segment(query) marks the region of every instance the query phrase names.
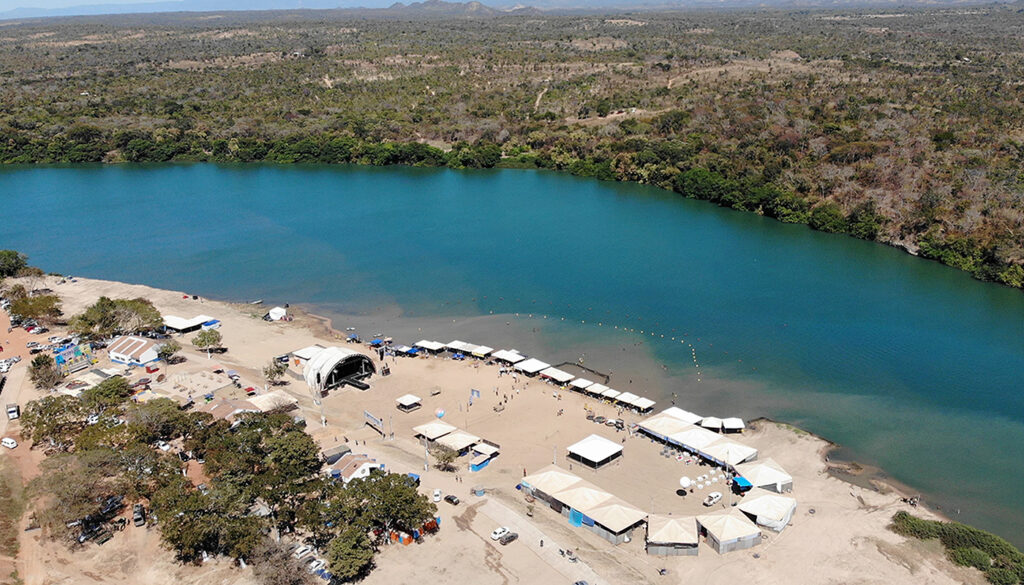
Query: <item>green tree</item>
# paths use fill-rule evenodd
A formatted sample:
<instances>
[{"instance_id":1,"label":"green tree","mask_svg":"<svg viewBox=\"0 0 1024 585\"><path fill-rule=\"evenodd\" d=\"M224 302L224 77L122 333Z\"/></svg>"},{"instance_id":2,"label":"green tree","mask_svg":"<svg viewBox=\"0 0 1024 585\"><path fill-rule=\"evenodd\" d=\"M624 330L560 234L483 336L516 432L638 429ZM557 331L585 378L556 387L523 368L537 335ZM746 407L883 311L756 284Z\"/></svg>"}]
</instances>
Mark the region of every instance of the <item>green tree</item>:
<instances>
[{"instance_id":1,"label":"green tree","mask_svg":"<svg viewBox=\"0 0 1024 585\"><path fill-rule=\"evenodd\" d=\"M201 332L193 338L192 342L195 347L209 350L221 347L222 339L220 332L214 329L209 329Z\"/></svg>"},{"instance_id":2,"label":"green tree","mask_svg":"<svg viewBox=\"0 0 1024 585\"><path fill-rule=\"evenodd\" d=\"M287 365L274 359L267 366L263 368L262 372L265 378L270 385L276 385L286 372L287 370Z\"/></svg>"},{"instance_id":3,"label":"green tree","mask_svg":"<svg viewBox=\"0 0 1024 585\"><path fill-rule=\"evenodd\" d=\"M830 202L826 202L815 207L811 212L809 223L810 227L816 230L831 233L841 233L847 231L847 222L841 210L837 204Z\"/></svg>"},{"instance_id":4,"label":"green tree","mask_svg":"<svg viewBox=\"0 0 1024 585\"><path fill-rule=\"evenodd\" d=\"M314 577L303 569L300 561L294 558L284 546L275 542L268 538L264 538L259 545L255 548L249 561L253 566L253 575L259 585L311 585Z\"/></svg>"},{"instance_id":5,"label":"green tree","mask_svg":"<svg viewBox=\"0 0 1024 585\"><path fill-rule=\"evenodd\" d=\"M42 295L40 296L19 298L11 303L10 312L14 314L20 315L25 318L31 318L49 324L53 324L57 319L63 315L60 298L54 295Z\"/></svg>"},{"instance_id":6,"label":"green tree","mask_svg":"<svg viewBox=\"0 0 1024 585\"><path fill-rule=\"evenodd\" d=\"M350 526L342 530L340 534L329 543L326 552L326 558L330 572L342 581L354 580L368 573L373 564L374 552L372 545L365 531L357 527Z\"/></svg>"},{"instance_id":7,"label":"green tree","mask_svg":"<svg viewBox=\"0 0 1024 585\"><path fill-rule=\"evenodd\" d=\"M48 396L29 402L21 416L23 434L29 437L35 444L46 443L59 450L65 450L71 447L84 422L85 411L80 400L69 395L58 394Z\"/></svg>"},{"instance_id":8,"label":"green tree","mask_svg":"<svg viewBox=\"0 0 1024 585\"><path fill-rule=\"evenodd\" d=\"M44 354L38 354L32 361L29 367L29 376L34 385L39 389L49 389L54 387L62 381L63 377L59 371L54 360L51 356Z\"/></svg>"},{"instance_id":9,"label":"green tree","mask_svg":"<svg viewBox=\"0 0 1024 585\"><path fill-rule=\"evenodd\" d=\"M121 376L113 376L82 392L81 399L83 406L89 411L98 414L109 408L123 404L131 394L132 389L127 380Z\"/></svg>"},{"instance_id":10,"label":"green tree","mask_svg":"<svg viewBox=\"0 0 1024 585\"><path fill-rule=\"evenodd\" d=\"M430 447L430 452L434 459L436 468L443 471L452 471L454 468L454 463L459 456L458 452L451 448L440 444L436 444Z\"/></svg>"},{"instance_id":11,"label":"green tree","mask_svg":"<svg viewBox=\"0 0 1024 585\"><path fill-rule=\"evenodd\" d=\"M126 411L125 418L128 426L140 442L149 444L159 440L169 440L182 435L192 423L191 417L180 409L177 403L167 398L160 398L142 403L130 405Z\"/></svg>"},{"instance_id":12,"label":"green tree","mask_svg":"<svg viewBox=\"0 0 1024 585\"><path fill-rule=\"evenodd\" d=\"M27 256L14 250L6 250L0 250L0 277L5 277L16 276L21 270L27 266Z\"/></svg>"},{"instance_id":13,"label":"green tree","mask_svg":"<svg viewBox=\"0 0 1024 585\"><path fill-rule=\"evenodd\" d=\"M392 530L399 530L408 532L419 527L436 513L437 507L424 495L419 493L409 476L378 471L371 472L368 477L353 480L348 484L347 491L352 502L361 502L360 506L352 513L357 515L356 522L362 529L381 528L378 542L384 542Z\"/></svg>"},{"instance_id":14,"label":"green tree","mask_svg":"<svg viewBox=\"0 0 1024 585\"><path fill-rule=\"evenodd\" d=\"M132 299L111 299L107 297L101 297L82 313L73 317L69 323L69 329L78 334L89 337L104 338L156 329L163 325L163 318L150 301L142 298Z\"/></svg>"},{"instance_id":15,"label":"green tree","mask_svg":"<svg viewBox=\"0 0 1024 585\"><path fill-rule=\"evenodd\" d=\"M39 497L42 504L39 516L42 525L51 536L72 539L75 535L65 524L99 512L107 496L124 495L127 486L121 474L120 457L115 451L108 449L94 449L72 454L64 454L44 459L41 464L41 474L30 483L29 490L32 495Z\"/></svg>"},{"instance_id":16,"label":"green tree","mask_svg":"<svg viewBox=\"0 0 1024 585\"><path fill-rule=\"evenodd\" d=\"M160 359L169 364L171 363L175 355L182 350L181 344L174 340L167 340L160 345L157 354Z\"/></svg>"}]
</instances>

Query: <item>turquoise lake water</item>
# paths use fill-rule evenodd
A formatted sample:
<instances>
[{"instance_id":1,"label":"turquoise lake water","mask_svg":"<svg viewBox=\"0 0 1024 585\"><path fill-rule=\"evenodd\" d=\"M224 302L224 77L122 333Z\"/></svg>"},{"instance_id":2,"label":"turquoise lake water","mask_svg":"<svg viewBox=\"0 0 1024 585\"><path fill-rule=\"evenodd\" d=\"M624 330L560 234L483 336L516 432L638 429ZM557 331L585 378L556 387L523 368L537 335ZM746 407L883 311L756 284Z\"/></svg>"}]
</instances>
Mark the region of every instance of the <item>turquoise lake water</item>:
<instances>
[{"instance_id":1,"label":"turquoise lake water","mask_svg":"<svg viewBox=\"0 0 1024 585\"><path fill-rule=\"evenodd\" d=\"M641 186L599 182L550 173L354 167L177 165L0 168L0 248L17 248L46 270L182 290L215 298L300 303L334 316L402 314L387 331L444 341L475 316L478 332L469 341L516 348L553 362L575 359L585 347L589 366L616 370L615 386L667 402L673 391L684 408L721 416L768 416L798 425L841 444L842 455L882 467L891 476L915 488L955 518L992 530L1024 546L1024 504L1018 496L1024 480L1024 295L886 247L732 211ZM641 351L646 362L621 363ZM659 364L657 375L640 370Z\"/></svg>"}]
</instances>

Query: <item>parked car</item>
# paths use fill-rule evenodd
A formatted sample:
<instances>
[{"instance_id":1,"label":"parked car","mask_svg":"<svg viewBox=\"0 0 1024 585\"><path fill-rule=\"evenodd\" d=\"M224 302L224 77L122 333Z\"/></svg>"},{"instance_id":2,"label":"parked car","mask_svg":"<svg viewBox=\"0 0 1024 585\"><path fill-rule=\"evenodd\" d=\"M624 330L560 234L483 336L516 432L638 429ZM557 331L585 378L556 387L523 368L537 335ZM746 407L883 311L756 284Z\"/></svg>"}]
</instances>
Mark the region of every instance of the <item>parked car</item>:
<instances>
[{"instance_id":1,"label":"parked car","mask_svg":"<svg viewBox=\"0 0 1024 585\"><path fill-rule=\"evenodd\" d=\"M12 449L16 448L19 445L15 439L9 437L5 437L0 440L0 444L5 447Z\"/></svg>"},{"instance_id":2,"label":"parked car","mask_svg":"<svg viewBox=\"0 0 1024 585\"><path fill-rule=\"evenodd\" d=\"M158 441L157 445L159 449L165 452L169 451L171 447L167 442L161 440L159 441Z\"/></svg>"},{"instance_id":3,"label":"parked car","mask_svg":"<svg viewBox=\"0 0 1024 585\"><path fill-rule=\"evenodd\" d=\"M490 539L496 541L506 534L511 531L506 527L500 527L491 532Z\"/></svg>"},{"instance_id":4,"label":"parked car","mask_svg":"<svg viewBox=\"0 0 1024 585\"><path fill-rule=\"evenodd\" d=\"M442 490L440 489L435 489L433 492L433 501L436 503L441 501L442 499Z\"/></svg>"},{"instance_id":5,"label":"parked car","mask_svg":"<svg viewBox=\"0 0 1024 585\"><path fill-rule=\"evenodd\" d=\"M703 502L703 506L709 507L714 505L718 503L723 497L722 493L716 491L716 492L710 492Z\"/></svg>"},{"instance_id":6,"label":"parked car","mask_svg":"<svg viewBox=\"0 0 1024 585\"><path fill-rule=\"evenodd\" d=\"M323 570L327 563L323 560L319 559L315 559L314 562L310 563L308 569L310 573L316 574L317 571Z\"/></svg>"},{"instance_id":7,"label":"parked car","mask_svg":"<svg viewBox=\"0 0 1024 585\"><path fill-rule=\"evenodd\" d=\"M518 538L518 534L514 532L509 532L499 538L499 543L502 545L506 545L514 541Z\"/></svg>"},{"instance_id":8,"label":"parked car","mask_svg":"<svg viewBox=\"0 0 1024 585\"><path fill-rule=\"evenodd\" d=\"M142 504L136 503L133 507L133 520L135 526L143 526L146 522L146 516L145 509Z\"/></svg>"},{"instance_id":9,"label":"parked car","mask_svg":"<svg viewBox=\"0 0 1024 585\"><path fill-rule=\"evenodd\" d=\"M314 551L313 547L307 545L303 545L296 550L292 555L297 559L302 559L309 555Z\"/></svg>"},{"instance_id":10,"label":"parked car","mask_svg":"<svg viewBox=\"0 0 1024 585\"><path fill-rule=\"evenodd\" d=\"M444 501L452 505L459 505L460 501L459 498L454 495L450 494L444 497Z\"/></svg>"}]
</instances>

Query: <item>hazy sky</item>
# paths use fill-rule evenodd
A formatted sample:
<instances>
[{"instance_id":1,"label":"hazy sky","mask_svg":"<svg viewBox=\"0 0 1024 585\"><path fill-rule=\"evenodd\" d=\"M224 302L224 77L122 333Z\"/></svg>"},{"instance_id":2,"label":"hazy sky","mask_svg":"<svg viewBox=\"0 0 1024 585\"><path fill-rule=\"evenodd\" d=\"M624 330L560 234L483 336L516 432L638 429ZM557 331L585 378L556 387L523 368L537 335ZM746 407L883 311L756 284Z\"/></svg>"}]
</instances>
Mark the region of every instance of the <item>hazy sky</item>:
<instances>
[{"instance_id":1,"label":"hazy sky","mask_svg":"<svg viewBox=\"0 0 1024 585\"><path fill-rule=\"evenodd\" d=\"M86 4L124 4L144 2L148 0L0 0L0 10L7 10L24 7L49 9L54 8L61 8Z\"/></svg>"}]
</instances>

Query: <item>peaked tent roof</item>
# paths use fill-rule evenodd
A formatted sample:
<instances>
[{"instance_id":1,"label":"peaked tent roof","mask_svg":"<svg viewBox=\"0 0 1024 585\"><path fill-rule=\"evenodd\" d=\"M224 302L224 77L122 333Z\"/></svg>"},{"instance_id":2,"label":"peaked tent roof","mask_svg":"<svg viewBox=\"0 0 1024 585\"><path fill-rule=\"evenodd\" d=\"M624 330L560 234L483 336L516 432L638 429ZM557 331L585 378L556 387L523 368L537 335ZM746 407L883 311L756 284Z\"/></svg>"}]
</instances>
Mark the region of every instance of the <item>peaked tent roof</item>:
<instances>
[{"instance_id":1,"label":"peaked tent roof","mask_svg":"<svg viewBox=\"0 0 1024 585\"><path fill-rule=\"evenodd\" d=\"M522 479L521 483L544 492L550 495L553 495L583 481L581 478L555 465L550 465L538 472L527 476Z\"/></svg>"},{"instance_id":2,"label":"peaked tent roof","mask_svg":"<svg viewBox=\"0 0 1024 585\"><path fill-rule=\"evenodd\" d=\"M634 402L640 398L639 396L630 392L626 392L619 395L616 399L620 402L624 403L628 405L634 405Z\"/></svg>"},{"instance_id":3,"label":"peaked tent roof","mask_svg":"<svg viewBox=\"0 0 1024 585\"><path fill-rule=\"evenodd\" d=\"M695 544L699 542L697 531L696 519L692 516L686 517L674 517L655 515L649 515L648 520L648 528L647 543L683 544Z\"/></svg>"},{"instance_id":4,"label":"peaked tent roof","mask_svg":"<svg viewBox=\"0 0 1024 585\"><path fill-rule=\"evenodd\" d=\"M638 426L643 429L663 437L668 437L676 433L692 428L692 425L687 424L680 420L671 416L662 413L651 417L639 422Z\"/></svg>"},{"instance_id":5,"label":"peaked tent roof","mask_svg":"<svg viewBox=\"0 0 1024 585\"><path fill-rule=\"evenodd\" d=\"M594 384L594 382L584 378L576 378L570 382L570 385L578 389L585 389Z\"/></svg>"},{"instance_id":6,"label":"peaked tent roof","mask_svg":"<svg viewBox=\"0 0 1024 585\"><path fill-rule=\"evenodd\" d=\"M744 422L741 418L735 417L730 417L722 420L723 426L726 430L740 430L745 428Z\"/></svg>"},{"instance_id":7,"label":"peaked tent roof","mask_svg":"<svg viewBox=\"0 0 1024 585\"><path fill-rule=\"evenodd\" d=\"M458 429L451 425L438 420L439 421L431 421L413 428L413 430L416 434L421 435L430 440L435 440Z\"/></svg>"},{"instance_id":8,"label":"peaked tent roof","mask_svg":"<svg viewBox=\"0 0 1024 585\"><path fill-rule=\"evenodd\" d=\"M721 543L761 534L761 530L741 512L731 507L727 512L696 516L697 523L702 526Z\"/></svg>"},{"instance_id":9,"label":"peaked tent roof","mask_svg":"<svg viewBox=\"0 0 1024 585\"><path fill-rule=\"evenodd\" d=\"M646 513L618 498L613 496L610 500L603 502L591 510L587 515L600 524L614 532L619 533L635 525L647 517Z\"/></svg>"},{"instance_id":10,"label":"peaked tent roof","mask_svg":"<svg viewBox=\"0 0 1024 585\"><path fill-rule=\"evenodd\" d=\"M513 350L508 350L502 349L492 353L490 357L509 362L513 364L517 363L526 359L526 357Z\"/></svg>"},{"instance_id":11,"label":"peaked tent roof","mask_svg":"<svg viewBox=\"0 0 1024 585\"><path fill-rule=\"evenodd\" d=\"M736 470L740 475L748 480L754 487L791 483L793 479L780 465L771 458L768 458L760 461L743 464L736 466Z\"/></svg>"},{"instance_id":12,"label":"peaked tent roof","mask_svg":"<svg viewBox=\"0 0 1024 585\"><path fill-rule=\"evenodd\" d=\"M703 419L703 417L694 413L682 409L674 406L672 406L662 411L662 413L673 417L683 421L689 424L699 424Z\"/></svg>"},{"instance_id":13,"label":"peaked tent roof","mask_svg":"<svg viewBox=\"0 0 1024 585\"><path fill-rule=\"evenodd\" d=\"M396 399L397 403L402 406L408 407L421 402L420 398L414 395L410 394L406 394Z\"/></svg>"},{"instance_id":14,"label":"peaked tent roof","mask_svg":"<svg viewBox=\"0 0 1024 585\"><path fill-rule=\"evenodd\" d=\"M414 344L414 347L418 347L432 351L439 351L445 348L444 344L439 342L427 340L420 340Z\"/></svg>"},{"instance_id":15,"label":"peaked tent roof","mask_svg":"<svg viewBox=\"0 0 1024 585\"><path fill-rule=\"evenodd\" d=\"M568 506L574 509L582 512L590 516L590 512L604 503L615 498L612 494L608 493L585 482L580 485L576 485L552 495L558 500Z\"/></svg>"},{"instance_id":16,"label":"peaked tent roof","mask_svg":"<svg viewBox=\"0 0 1024 585\"><path fill-rule=\"evenodd\" d=\"M668 437L673 441L695 450L700 450L720 440L721 436L713 432L703 428L695 426L691 426L686 429L672 434Z\"/></svg>"},{"instance_id":17,"label":"peaked tent roof","mask_svg":"<svg viewBox=\"0 0 1024 585\"><path fill-rule=\"evenodd\" d=\"M456 451L461 451L480 441L481 438L463 430L456 430L438 438L437 443L444 445Z\"/></svg>"},{"instance_id":18,"label":"peaked tent roof","mask_svg":"<svg viewBox=\"0 0 1024 585\"><path fill-rule=\"evenodd\" d=\"M756 456L758 452L757 449L728 439L724 439L702 448L701 452L708 456L732 466L734 466Z\"/></svg>"},{"instance_id":19,"label":"peaked tent roof","mask_svg":"<svg viewBox=\"0 0 1024 585\"><path fill-rule=\"evenodd\" d=\"M788 521L797 505L797 501L793 498L759 489L747 495L738 506L740 510L759 518L765 518L777 522Z\"/></svg>"},{"instance_id":20,"label":"peaked tent roof","mask_svg":"<svg viewBox=\"0 0 1024 585\"><path fill-rule=\"evenodd\" d=\"M710 416L702 419L700 426L710 429L719 430L723 427L723 422L721 418Z\"/></svg>"},{"instance_id":21,"label":"peaked tent roof","mask_svg":"<svg viewBox=\"0 0 1024 585\"><path fill-rule=\"evenodd\" d=\"M565 383L573 379L575 376L554 367L549 367L540 371L540 375L550 378L560 383Z\"/></svg>"},{"instance_id":22,"label":"peaked tent roof","mask_svg":"<svg viewBox=\"0 0 1024 585\"><path fill-rule=\"evenodd\" d=\"M533 374L550 367L550 364L534 358L529 358L514 365L515 369L531 374Z\"/></svg>"},{"instance_id":23,"label":"peaked tent roof","mask_svg":"<svg viewBox=\"0 0 1024 585\"><path fill-rule=\"evenodd\" d=\"M633 405L642 411L648 410L654 406L656 402L652 400L645 397L641 397L633 402Z\"/></svg>"},{"instance_id":24,"label":"peaked tent roof","mask_svg":"<svg viewBox=\"0 0 1024 585\"><path fill-rule=\"evenodd\" d=\"M598 396L602 395L605 391L609 390L609 387L603 384L595 383L585 389L587 392Z\"/></svg>"}]
</instances>

